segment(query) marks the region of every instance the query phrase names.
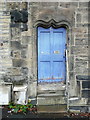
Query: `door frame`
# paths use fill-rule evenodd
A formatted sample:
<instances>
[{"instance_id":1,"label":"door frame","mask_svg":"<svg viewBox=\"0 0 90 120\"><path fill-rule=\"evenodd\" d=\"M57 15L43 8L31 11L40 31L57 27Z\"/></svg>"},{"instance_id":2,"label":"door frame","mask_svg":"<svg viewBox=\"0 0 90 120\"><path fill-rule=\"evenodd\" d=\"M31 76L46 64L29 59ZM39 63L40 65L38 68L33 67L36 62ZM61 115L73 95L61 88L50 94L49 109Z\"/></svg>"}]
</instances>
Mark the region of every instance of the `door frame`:
<instances>
[{"instance_id":1,"label":"door frame","mask_svg":"<svg viewBox=\"0 0 90 120\"><path fill-rule=\"evenodd\" d=\"M71 53L71 47L72 45L71 40L73 39L72 32L72 24L66 20L64 20L57 22L53 19L51 19L51 20L47 22L42 20L37 20L33 25L33 36L34 34L33 48L32 47L33 53L34 55L32 59L34 60L33 64L31 65L35 68L33 70L32 68L33 77L32 75L33 79L31 80L35 81L36 89L36 95L35 95L37 99L38 93L38 76L37 78L38 72L38 27L43 27L48 28L52 26L52 27L56 28L65 27L66 29L66 43L67 47L66 54L66 75L67 73L66 77L67 75L66 80L66 91L67 93L65 94L68 94L68 98L67 101L68 99L67 103L68 101L67 105L67 109L69 109L69 95L68 93L70 92L68 88L68 86L71 86L69 79L69 73L70 75L69 70L69 66L70 68L69 63L70 61L69 56Z\"/></svg>"},{"instance_id":2,"label":"door frame","mask_svg":"<svg viewBox=\"0 0 90 120\"><path fill-rule=\"evenodd\" d=\"M72 32L71 26L69 22L68 21L64 21L56 22L55 20L51 19L50 21L46 22L42 20L38 20L34 25L35 30L36 28L36 56L37 60L36 58L37 62L37 72L36 70L37 76L37 87L38 85L38 27L42 27L47 28L51 27L56 28L61 28L62 27L66 29L66 47L67 45L66 50L66 85L68 85L69 81L69 72L68 74L69 69L68 71L69 67L67 69L68 63L69 57L68 57L71 51L70 47L70 43L72 36L71 34Z\"/></svg>"}]
</instances>

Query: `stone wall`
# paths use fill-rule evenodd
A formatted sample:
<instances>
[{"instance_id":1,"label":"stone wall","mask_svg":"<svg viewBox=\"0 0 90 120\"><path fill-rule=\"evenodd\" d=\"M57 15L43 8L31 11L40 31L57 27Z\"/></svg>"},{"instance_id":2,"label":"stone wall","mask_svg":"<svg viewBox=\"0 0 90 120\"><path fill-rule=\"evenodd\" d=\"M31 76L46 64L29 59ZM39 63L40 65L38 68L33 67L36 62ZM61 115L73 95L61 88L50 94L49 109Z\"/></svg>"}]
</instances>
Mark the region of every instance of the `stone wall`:
<instances>
[{"instance_id":1,"label":"stone wall","mask_svg":"<svg viewBox=\"0 0 90 120\"><path fill-rule=\"evenodd\" d=\"M8 69L12 67L12 61L10 55L11 48L10 47L10 31L9 33L10 29L9 25L10 23L10 15L8 11L6 9L6 4L2 3L0 3L0 84L3 80L5 75L9 73Z\"/></svg>"},{"instance_id":2,"label":"stone wall","mask_svg":"<svg viewBox=\"0 0 90 120\"><path fill-rule=\"evenodd\" d=\"M32 97L36 98L37 96L38 89L37 84L37 27L40 23L40 21L42 21L49 22L50 20L61 23L62 24L67 26L67 62L68 66L67 71L68 78L67 79L67 84L66 88L67 88L69 102L69 106L73 109L73 106L80 109L81 110L82 108L76 106L82 106L84 107L90 104L89 95L90 90L88 89L90 88L89 84L90 76L88 75L89 65L88 67L89 62L88 55L88 2L44 2L40 2L34 3L36 2L22 3L13 3L9 3L1 5L2 7L6 5L6 9L5 7L1 9L1 6L0 8L2 12L0 14L2 17L0 20L0 26L2 26L0 34L0 38L3 40L0 43L0 55L1 61L0 63L2 67L0 67L0 74L1 80L5 82L9 82L13 83L14 87L16 85L22 85L26 84L28 87L28 97L32 98ZM11 11L16 9L16 7L18 11L23 10L21 9L26 8L28 12L28 22L24 24L22 22L16 23L11 22L11 17L10 13ZM78 98L76 99L78 100L74 99L73 98ZM5 22L1 22L5 20Z\"/></svg>"},{"instance_id":3,"label":"stone wall","mask_svg":"<svg viewBox=\"0 0 90 120\"><path fill-rule=\"evenodd\" d=\"M71 29L71 32L68 32L67 44L68 56L67 56L68 61L68 65L69 67L67 73L68 71L70 85L69 86L69 97L76 97L78 96L81 100L83 96L85 98L82 92L82 79L80 83L80 80L77 78L83 76L87 78L88 74L88 3L75 2L69 3L70 2L66 3L62 2L63 3L30 3L30 8L29 8L31 12L31 19L30 23L32 24L32 28L34 25L38 20L42 20L47 22L52 19L53 19L57 22L62 21L66 21L69 23L70 23L69 29ZM36 37L34 30L35 32L36 28L33 28L33 32L35 38L33 39L36 39L35 35ZM36 41L33 41L35 45L34 46L36 45ZM33 51L35 55L35 53L34 49ZM36 66L34 67L37 67L37 63ZM36 63L36 58L35 61ZM83 102L82 104L84 104Z\"/></svg>"}]
</instances>

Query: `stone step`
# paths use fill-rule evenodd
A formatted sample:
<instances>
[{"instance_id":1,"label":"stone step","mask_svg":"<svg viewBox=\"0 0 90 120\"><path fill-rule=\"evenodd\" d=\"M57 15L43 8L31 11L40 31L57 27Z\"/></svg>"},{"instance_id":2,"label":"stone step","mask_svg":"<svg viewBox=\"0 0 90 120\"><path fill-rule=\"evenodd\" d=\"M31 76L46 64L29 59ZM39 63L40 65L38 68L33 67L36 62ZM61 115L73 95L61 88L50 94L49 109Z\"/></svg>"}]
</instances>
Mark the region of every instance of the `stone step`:
<instances>
[{"instance_id":1,"label":"stone step","mask_svg":"<svg viewBox=\"0 0 90 120\"><path fill-rule=\"evenodd\" d=\"M78 96L76 100L75 98L69 99L69 106L82 106L87 105L88 99L89 98L78 98Z\"/></svg>"},{"instance_id":2,"label":"stone step","mask_svg":"<svg viewBox=\"0 0 90 120\"><path fill-rule=\"evenodd\" d=\"M40 113L60 113L67 112L67 104L58 104L60 105L56 104L58 105L38 105L37 108L37 112Z\"/></svg>"},{"instance_id":3,"label":"stone step","mask_svg":"<svg viewBox=\"0 0 90 120\"><path fill-rule=\"evenodd\" d=\"M46 94L48 95L45 95L37 96L37 105L50 105L54 104L52 105L59 104L66 104L67 102L67 98L65 96L55 95L51 94L51 95Z\"/></svg>"},{"instance_id":4,"label":"stone step","mask_svg":"<svg viewBox=\"0 0 90 120\"><path fill-rule=\"evenodd\" d=\"M55 91L57 90L50 90L52 91L48 90L44 90L46 91L38 91L38 96L65 96L65 90L61 90Z\"/></svg>"},{"instance_id":5,"label":"stone step","mask_svg":"<svg viewBox=\"0 0 90 120\"><path fill-rule=\"evenodd\" d=\"M50 93L52 94L38 94L38 97L45 97L58 96L63 96L63 94L56 94Z\"/></svg>"},{"instance_id":6,"label":"stone step","mask_svg":"<svg viewBox=\"0 0 90 120\"><path fill-rule=\"evenodd\" d=\"M44 84L42 83L43 84L38 84L38 89L37 87L38 91L44 91L48 90L48 91L52 90L52 91L54 90L59 91L57 90L61 91L59 90L65 90L66 89L66 85L63 83L60 84L56 83L49 84L45 83Z\"/></svg>"}]
</instances>

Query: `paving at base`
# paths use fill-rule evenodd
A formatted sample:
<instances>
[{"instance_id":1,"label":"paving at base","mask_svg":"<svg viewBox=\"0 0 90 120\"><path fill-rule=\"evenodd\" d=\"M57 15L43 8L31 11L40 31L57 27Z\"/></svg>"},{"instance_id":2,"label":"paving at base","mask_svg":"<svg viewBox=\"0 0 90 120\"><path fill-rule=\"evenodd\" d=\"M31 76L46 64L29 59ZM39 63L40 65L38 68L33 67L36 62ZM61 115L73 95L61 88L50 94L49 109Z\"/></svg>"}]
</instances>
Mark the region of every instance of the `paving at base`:
<instances>
[{"instance_id":1,"label":"paving at base","mask_svg":"<svg viewBox=\"0 0 90 120\"><path fill-rule=\"evenodd\" d=\"M78 117L78 120L81 119L85 120L89 120L90 118L90 113L39 113L35 111L33 112L29 111L26 113L8 113L8 109L5 108L0 108L1 109L2 109L2 120L6 119L7 120L15 118L13 119L17 118L16 119L22 118L20 119L29 119L27 118L32 119L41 119L42 118L51 120L50 119L51 117L52 120L55 119L53 120L57 119L56 120L60 119L61 120L61 119L68 120L76 118L74 119L77 120Z\"/></svg>"}]
</instances>

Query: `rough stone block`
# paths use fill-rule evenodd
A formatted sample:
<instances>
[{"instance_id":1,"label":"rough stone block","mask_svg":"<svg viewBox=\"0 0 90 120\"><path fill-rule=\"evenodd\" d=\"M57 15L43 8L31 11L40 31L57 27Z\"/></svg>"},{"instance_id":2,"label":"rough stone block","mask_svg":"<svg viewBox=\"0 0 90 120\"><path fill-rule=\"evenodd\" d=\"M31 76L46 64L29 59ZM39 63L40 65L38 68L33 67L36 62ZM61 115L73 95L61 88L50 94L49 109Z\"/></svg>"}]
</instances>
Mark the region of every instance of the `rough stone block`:
<instances>
[{"instance_id":1,"label":"rough stone block","mask_svg":"<svg viewBox=\"0 0 90 120\"><path fill-rule=\"evenodd\" d=\"M80 8L87 7L88 9L88 2L79 2L79 6Z\"/></svg>"},{"instance_id":2,"label":"rough stone block","mask_svg":"<svg viewBox=\"0 0 90 120\"><path fill-rule=\"evenodd\" d=\"M9 38L9 34L0 34L0 38L1 37ZM4 27L4 26L3 25L3 27Z\"/></svg>"},{"instance_id":3,"label":"rough stone block","mask_svg":"<svg viewBox=\"0 0 90 120\"><path fill-rule=\"evenodd\" d=\"M9 30L11 30L11 40L14 39L18 39L20 36L20 32L21 34L20 28L14 27L13 27Z\"/></svg>"},{"instance_id":4,"label":"rough stone block","mask_svg":"<svg viewBox=\"0 0 90 120\"><path fill-rule=\"evenodd\" d=\"M69 80L73 80L75 77L75 73L73 72L69 72Z\"/></svg>"},{"instance_id":5,"label":"rough stone block","mask_svg":"<svg viewBox=\"0 0 90 120\"><path fill-rule=\"evenodd\" d=\"M17 85L22 85L22 84L27 82L28 78L27 76L23 75L15 75L11 74L13 75L5 74L7 75L3 75L3 78L4 82L10 82L14 84L14 85L19 84Z\"/></svg>"},{"instance_id":6,"label":"rough stone block","mask_svg":"<svg viewBox=\"0 0 90 120\"><path fill-rule=\"evenodd\" d=\"M86 14L84 14L82 18L82 23L87 23L88 25L88 13Z\"/></svg>"},{"instance_id":7,"label":"rough stone block","mask_svg":"<svg viewBox=\"0 0 90 120\"><path fill-rule=\"evenodd\" d=\"M16 3L17 2L7 2L7 10L15 9L16 8L20 9L20 2Z\"/></svg>"},{"instance_id":8,"label":"rough stone block","mask_svg":"<svg viewBox=\"0 0 90 120\"><path fill-rule=\"evenodd\" d=\"M77 39L75 39L75 45L88 45L88 38L81 38L83 39L79 38Z\"/></svg>"},{"instance_id":9,"label":"rough stone block","mask_svg":"<svg viewBox=\"0 0 90 120\"><path fill-rule=\"evenodd\" d=\"M15 67L23 67L27 65L26 61L22 59L12 59L13 65Z\"/></svg>"},{"instance_id":10,"label":"rough stone block","mask_svg":"<svg viewBox=\"0 0 90 120\"><path fill-rule=\"evenodd\" d=\"M14 82L15 82L19 84L19 83L23 83L22 84L27 82L28 78L27 76L23 75L21 76L12 76L13 83Z\"/></svg>"},{"instance_id":11,"label":"rough stone block","mask_svg":"<svg viewBox=\"0 0 90 120\"><path fill-rule=\"evenodd\" d=\"M76 72L80 72L85 73L83 72L87 69L88 65L87 62L82 62L84 61L80 62L75 62L75 67L74 68Z\"/></svg>"},{"instance_id":12,"label":"rough stone block","mask_svg":"<svg viewBox=\"0 0 90 120\"><path fill-rule=\"evenodd\" d=\"M77 2L60 2L60 5L58 6L65 8L71 8L69 7L74 8L75 8L79 5L78 4Z\"/></svg>"},{"instance_id":13,"label":"rough stone block","mask_svg":"<svg viewBox=\"0 0 90 120\"><path fill-rule=\"evenodd\" d=\"M81 71L76 73L84 74L83 73L86 75L89 73L89 68L86 68Z\"/></svg>"},{"instance_id":14,"label":"rough stone block","mask_svg":"<svg viewBox=\"0 0 90 120\"><path fill-rule=\"evenodd\" d=\"M0 40L5 41L7 41L8 40L9 42L9 37L7 36L2 36L4 37L0 36ZM3 30L3 29L2 28L2 30Z\"/></svg>"},{"instance_id":15,"label":"rough stone block","mask_svg":"<svg viewBox=\"0 0 90 120\"><path fill-rule=\"evenodd\" d=\"M81 26L82 24L81 23L77 23L77 25L79 25L79 27L77 27L76 28L74 27L72 28L73 33L75 33L75 34L88 33L88 28L87 27L86 28ZM77 39L81 39L81 38L77 38ZM81 26L81 27L80 27Z\"/></svg>"},{"instance_id":16,"label":"rough stone block","mask_svg":"<svg viewBox=\"0 0 90 120\"><path fill-rule=\"evenodd\" d=\"M79 62L84 61L88 61L88 59L89 61L88 56L84 56L83 55L79 56L75 56L75 61Z\"/></svg>"},{"instance_id":17,"label":"rough stone block","mask_svg":"<svg viewBox=\"0 0 90 120\"><path fill-rule=\"evenodd\" d=\"M78 32L75 37L78 39L79 38L81 38L81 40L84 36L84 34L83 34L79 32ZM78 26L79 25L80 27L83 26L83 24L77 24L77 28Z\"/></svg>"},{"instance_id":18,"label":"rough stone block","mask_svg":"<svg viewBox=\"0 0 90 120\"><path fill-rule=\"evenodd\" d=\"M10 75L21 75L21 73L20 68L8 68L7 70L7 74Z\"/></svg>"},{"instance_id":19,"label":"rough stone block","mask_svg":"<svg viewBox=\"0 0 90 120\"><path fill-rule=\"evenodd\" d=\"M52 6L57 7L58 6L58 2L42 2L38 4L42 7L49 7L47 6L51 7Z\"/></svg>"},{"instance_id":20,"label":"rough stone block","mask_svg":"<svg viewBox=\"0 0 90 120\"><path fill-rule=\"evenodd\" d=\"M81 14L77 14L76 17L76 21L80 23L81 21Z\"/></svg>"},{"instance_id":21,"label":"rough stone block","mask_svg":"<svg viewBox=\"0 0 90 120\"><path fill-rule=\"evenodd\" d=\"M37 95L37 82L33 82L29 84L28 87L28 95L31 97L36 97Z\"/></svg>"},{"instance_id":22,"label":"rough stone block","mask_svg":"<svg viewBox=\"0 0 90 120\"><path fill-rule=\"evenodd\" d=\"M28 5L27 2L22 2L21 7L23 9L27 9Z\"/></svg>"},{"instance_id":23,"label":"rough stone block","mask_svg":"<svg viewBox=\"0 0 90 120\"><path fill-rule=\"evenodd\" d=\"M24 31L28 31L28 27L27 23L23 23L21 26L21 28L20 28L22 32Z\"/></svg>"},{"instance_id":24,"label":"rough stone block","mask_svg":"<svg viewBox=\"0 0 90 120\"><path fill-rule=\"evenodd\" d=\"M76 78L78 80L90 80L90 76L86 75L77 75Z\"/></svg>"},{"instance_id":25,"label":"rough stone block","mask_svg":"<svg viewBox=\"0 0 90 120\"><path fill-rule=\"evenodd\" d=\"M11 41L11 45L12 49L21 49L21 43L18 41Z\"/></svg>"},{"instance_id":26,"label":"rough stone block","mask_svg":"<svg viewBox=\"0 0 90 120\"><path fill-rule=\"evenodd\" d=\"M80 21L83 23L76 23L76 26L77 28L82 27L87 28L88 26L88 22L84 22ZM78 35L75 37L81 37L79 36L83 37L84 35L83 33L82 35Z\"/></svg>"},{"instance_id":27,"label":"rough stone block","mask_svg":"<svg viewBox=\"0 0 90 120\"><path fill-rule=\"evenodd\" d=\"M28 68L27 67L23 67L22 66L21 71L24 75L28 74Z\"/></svg>"},{"instance_id":28,"label":"rough stone block","mask_svg":"<svg viewBox=\"0 0 90 120\"><path fill-rule=\"evenodd\" d=\"M69 71L73 71L74 67L74 56L70 56L69 59Z\"/></svg>"},{"instance_id":29,"label":"rough stone block","mask_svg":"<svg viewBox=\"0 0 90 120\"><path fill-rule=\"evenodd\" d=\"M78 9L77 7L77 12L81 12L83 14L88 13L88 7L83 7L81 8L80 6Z\"/></svg>"},{"instance_id":30,"label":"rough stone block","mask_svg":"<svg viewBox=\"0 0 90 120\"><path fill-rule=\"evenodd\" d=\"M10 23L10 27L12 28L16 28L14 27L19 28L20 27L20 23Z\"/></svg>"},{"instance_id":31,"label":"rough stone block","mask_svg":"<svg viewBox=\"0 0 90 120\"><path fill-rule=\"evenodd\" d=\"M27 49L28 47L28 45L24 44L23 44L21 48L23 49Z\"/></svg>"},{"instance_id":32,"label":"rough stone block","mask_svg":"<svg viewBox=\"0 0 90 120\"><path fill-rule=\"evenodd\" d=\"M26 35L27 36L22 36L22 42L21 40L22 44L27 45L29 44L27 43L31 43L31 37Z\"/></svg>"},{"instance_id":33,"label":"rough stone block","mask_svg":"<svg viewBox=\"0 0 90 120\"><path fill-rule=\"evenodd\" d=\"M17 59L18 57L20 60L21 52L20 51L11 51L11 56Z\"/></svg>"},{"instance_id":34,"label":"rough stone block","mask_svg":"<svg viewBox=\"0 0 90 120\"><path fill-rule=\"evenodd\" d=\"M79 7L78 6L78 2L70 2L70 7L75 8Z\"/></svg>"},{"instance_id":35,"label":"rough stone block","mask_svg":"<svg viewBox=\"0 0 90 120\"><path fill-rule=\"evenodd\" d=\"M78 67L76 68L81 67L83 68L83 66L87 68L88 66L87 61L82 61L78 62L75 62L75 67Z\"/></svg>"},{"instance_id":36,"label":"rough stone block","mask_svg":"<svg viewBox=\"0 0 90 120\"><path fill-rule=\"evenodd\" d=\"M1 19L10 19L10 16L4 15L5 16L1 16ZM4 11L4 10L3 9L3 11Z\"/></svg>"},{"instance_id":37,"label":"rough stone block","mask_svg":"<svg viewBox=\"0 0 90 120\"><path fill-rule=\"evenodd\" d=\"M26 58L27 56L27 51L25 50L21 50L21 56L22 58Z\"/></svg>"},{"instance_id":38,"label":"rough stone block","mask_svg":"<svg viewBox=\"0 0 90 120\"><path fill-rule=\"evenodd\" d=\"M69 84L68 91L69 89L69 97L77 96L77 89L75 85L75 82L70 81Z\"/></svg>"},{"instance_id":39,"label":"rough stone block","mask_svg":"<svg viewBox=\"0 0 90 120\"><path fill-rule=\"evenodd\" d=\"M71 54L78 55L88 55L88 46L84 45L85 46L79 45L81 46L72 46L71 49Z\"/></svg>"},{"instance_id":40,"label":"rough stone block","mask_svg":"<svg viewBox=\"0 0 90 120\"><path fill-rule=\"evenodd\" d=\"M31 21L29 19L28 27L30 27L28 31L23 31L21 34L23 40L24 37L27 38L29 37L32 36L32 27L30 26L31 24L30 25Z\"/></svg>"}]
</instances>

